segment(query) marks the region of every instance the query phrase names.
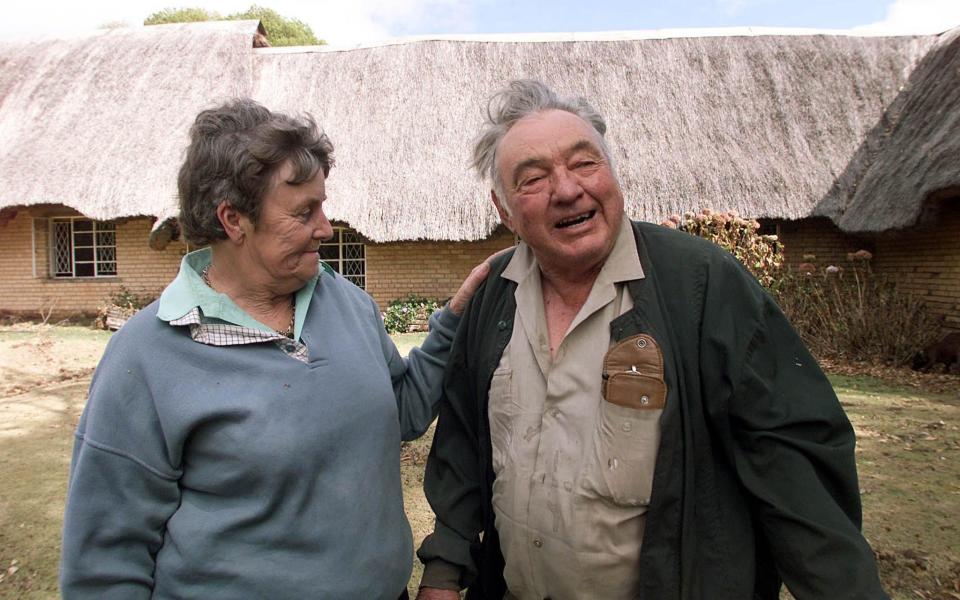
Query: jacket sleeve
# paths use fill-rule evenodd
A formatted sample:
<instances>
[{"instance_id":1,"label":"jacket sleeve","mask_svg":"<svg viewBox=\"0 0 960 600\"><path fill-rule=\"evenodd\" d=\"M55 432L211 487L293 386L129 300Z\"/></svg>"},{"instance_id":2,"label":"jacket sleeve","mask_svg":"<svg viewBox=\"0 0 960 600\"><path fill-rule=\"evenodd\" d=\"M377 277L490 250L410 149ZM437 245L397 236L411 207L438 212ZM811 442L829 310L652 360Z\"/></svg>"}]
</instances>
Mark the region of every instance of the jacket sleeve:
<instances>
[{"instance_id":1,"label":"jacket sleeve","mask_svg":"<svg viewBox=\"0 0 960 600\"><path fill-rule=\"evenodd\" d=\"M779 574L797 600L829 599L887 599L880 583L872 551L860 532L861 510L855 460L855 438L853 430L828 380L773 300L732 256L721 258L710 275L704 297L704 317L702 333L701 370L710 408L729 460L752 501L752 513L772 551Z\"/></svg>"},{"instance_id":2,"label":"jacket sleeve","mask_svg":"<svg viewBox=\"0 0 960 600\"><path fill-rule=\"evenodd\" d=\"M476 360L470 360L469 342L477 325L477 316L485 285L483 283L463 315L463 320L454 340L446 371L437 427L425 470L424 488L425 494L436 516L435 530L425 538L416 555L426 564L424 584L439 587L449 587L436 581L450 581L450 573L459 569L459 588L467 587L476 576L477 570L472 551L479 543L479 535L483 525L480 487L482 483L478 442L478 405L476 394L485 392L476 389ZM431 575L441 571L442 575L431 581ZM443 569L433 569L439 563Z\"/></svg>"},{"instance_id":3,"label":"jacket sleeve","mask_svg":"<svg viewBox=\"0 0 960 600\"><path fill-rule=\"evenodd\" d=\"M69 478L64 523L60 576L62 596L66 599L148 599L152 595L156 555L162 545L166 523L179 504L179 470L170 465L159 421L130 349L116 343L119 332L111 342L92 381L88 402L78 425Z\"/></svg>"},{"instance_id":4,"label":"jacket sleeve","mask_svg":"<svg viewBox=\"0 0 960 600\"><path fill-rule=\"evenodd\" d=\"M399 412L402 440L418 439L429 427L437 415L442 389L444 371L452 343L460 318L447 308L435 312L429 319L429 334L420 347L412 349L406 359L401 357L395 345L387 334L379 317L379 311L374 304L383 353L387 362Z\"/></svg>"}]
</instances>

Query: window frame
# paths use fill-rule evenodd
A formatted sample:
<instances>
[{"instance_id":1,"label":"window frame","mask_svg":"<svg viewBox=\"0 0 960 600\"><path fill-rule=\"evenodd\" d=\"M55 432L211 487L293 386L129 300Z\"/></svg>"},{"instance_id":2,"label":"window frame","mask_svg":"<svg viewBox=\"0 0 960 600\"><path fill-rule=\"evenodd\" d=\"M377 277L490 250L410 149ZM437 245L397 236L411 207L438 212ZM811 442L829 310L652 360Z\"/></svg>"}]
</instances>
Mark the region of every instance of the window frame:
<instances>
[{"instance_id":1,"label":"window frame","mask_svg":"<svg viewBox=\"0 0 960 600\"><path fill-rule=\"evenodd\" d=\"M355 230L346 226L333 225L334 235L331 240L320 242L320 258L329 265L337 272L361 289L366 289L366 244L361 235ZM355 273L345 274L343 268L344 262L359 265L360 271L359 275ZM337 258L323 257L323 248L337 248ZM348 247L360 247L359 257L347 257L345 252ZM352 241L344 241L345 234L351 236Z\"/></svg>"},{"instance_id":2,"label":"window frame","mask_svg":"<svg viewBox=\"0 0 960 600\"><path fill-rule=\"evenodd\" d=\"M57 216L48 218L49 278L59 280L93 279L118 278L117 229L115 221L99 221L82 216ZM69 257L69 271L61 267L58 260L61 255L60 243L70 246L64 250ZM77 273L77 265L92 265L94 274L88 275ZM66 240L58 236L58 225L70 225ZM77 250L90 250L91 259L78 260ZM112 260L101 258L101 249L112 249ZM90 234L90 242L86 244L78 244L78 236ZM101 243L102 234L112 234L112 244ZM77 230L77 223L90 223L89 229ZM110 264L114 265L112 272L101 272Z\"/></svg>"}]
</instances>

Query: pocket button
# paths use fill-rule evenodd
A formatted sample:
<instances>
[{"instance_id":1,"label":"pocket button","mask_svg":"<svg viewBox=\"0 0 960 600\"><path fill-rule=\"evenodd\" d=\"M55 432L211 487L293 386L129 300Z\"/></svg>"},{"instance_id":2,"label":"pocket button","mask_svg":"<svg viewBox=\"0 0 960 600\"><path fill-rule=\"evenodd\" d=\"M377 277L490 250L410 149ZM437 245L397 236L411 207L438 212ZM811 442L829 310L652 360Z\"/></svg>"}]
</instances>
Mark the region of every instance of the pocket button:
<instances>
[{"instance_id":1,"label":"pocket button","mask_svg":"<svg viewBox=\"0 0 960 600\"><path fill-rule=\"evenodd\" d=\"M649 405L650 401L649 397L645 395L641 396L640 401L641 405L645 405L643 406Z\"/></svg>"},{"instance_id":2,"label":"pocket button","mask_svg":"<svg viewBox=\"0 0 960 600\"><path fill-rule=\"evenodd\" d=\"M540 548L543 546L542 542L539 538L535 538L532 543L535 547Z\"/></svg>"}]
</instances>

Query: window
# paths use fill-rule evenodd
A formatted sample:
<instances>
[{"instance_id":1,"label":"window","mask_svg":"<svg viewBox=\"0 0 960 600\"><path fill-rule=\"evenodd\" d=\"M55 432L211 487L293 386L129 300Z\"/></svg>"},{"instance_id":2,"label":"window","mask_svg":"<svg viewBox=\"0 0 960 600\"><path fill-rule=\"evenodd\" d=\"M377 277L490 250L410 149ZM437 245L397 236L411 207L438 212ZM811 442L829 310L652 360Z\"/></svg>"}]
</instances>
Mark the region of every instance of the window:
<instances>
[{"instance_id":1,"label":"window","mask_svg":"<svg viewBox=\"0 0 960 600\"><path fill-rule=\"evenodd\" d=\"M78 217L66 217L50 219L51 261L51 275L56 278L103 277L117 275L116 246L116 231L115 224L111 222L100 222Z\"/></svg>"},{"instance_id":2,"label":"window","mask_svg":"<svg viewBox=\"0 0 960 600\"><path fill-rule=\"evenodd\" d=\"M336 271L360 288L365 290L365 248L362 239L356 231L345 227L334 227L334 234L332 239L321 243L319 250L320 257Z\"/></svg>"},{"instance_id":3,"label":"window","mask_svg":"<svg viewBox=\"0 0 960 600\"><path fill-rule=\"evenodd\" d=\"M760 235L780 235L780 223L778 220L768 219L759 219L760 227L757 233Z\"/></svg>"}]
</instances>

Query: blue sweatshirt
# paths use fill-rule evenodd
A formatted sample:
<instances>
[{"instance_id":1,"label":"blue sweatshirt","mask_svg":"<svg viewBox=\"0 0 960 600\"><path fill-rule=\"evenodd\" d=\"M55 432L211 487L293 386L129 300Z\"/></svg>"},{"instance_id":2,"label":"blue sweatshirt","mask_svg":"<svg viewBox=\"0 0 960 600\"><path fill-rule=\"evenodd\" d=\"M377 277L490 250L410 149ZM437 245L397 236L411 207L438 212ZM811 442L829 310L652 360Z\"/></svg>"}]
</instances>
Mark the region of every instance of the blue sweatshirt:
<instances>
[{"instance_id":1,"label":"blue sweatshirt","mask_svg":"<svg viewBox=\"0 0 960 600\"><path fill-rule=\"evenodd\" d=\"M299 338L310 348L307 364L288 356L273 343L220 347L193 342L188 327L175 327L157 318L157 302L141 311L113 336L94 375L87 405L77 428L65 515L61 577L63 598L131 599L146 598L334 598L394 600L406 586L412 566L412 536L404 513L399 468L399 441L422 435L436 414L443 369L458 318L445 309L431 317L431 335L404 361L384 330L373 299L341 277L324 274L313 292Z\"/></svg>"}]
</instances>

